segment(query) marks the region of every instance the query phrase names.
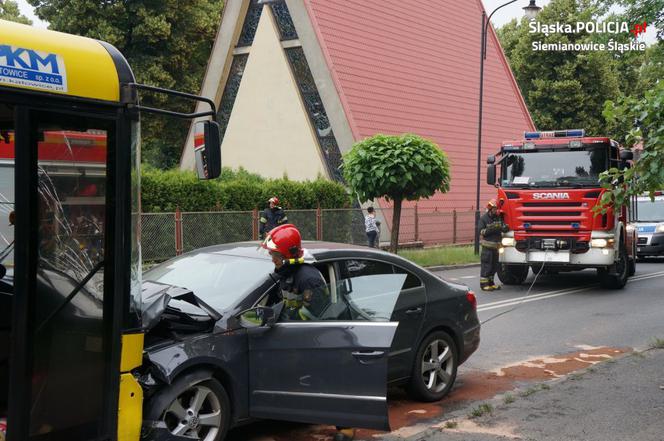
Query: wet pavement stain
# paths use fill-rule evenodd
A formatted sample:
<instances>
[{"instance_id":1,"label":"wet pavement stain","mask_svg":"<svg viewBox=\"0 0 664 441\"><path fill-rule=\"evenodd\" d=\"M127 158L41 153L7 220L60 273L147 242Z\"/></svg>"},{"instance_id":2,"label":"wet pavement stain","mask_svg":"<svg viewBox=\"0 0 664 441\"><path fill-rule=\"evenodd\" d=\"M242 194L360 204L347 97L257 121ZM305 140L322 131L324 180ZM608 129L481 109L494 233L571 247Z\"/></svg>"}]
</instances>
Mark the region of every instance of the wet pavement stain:
<instances>
[{"instance_id":1,"label":"wet pavement stain","mask_svg":"<svg viewBox=\"0 0 664 441\"><path fill-rule=\"evenodd\" d=\"M593 365L632 352L631 348L600 347L586 349L572 353L536 358L490 372L474 371L463 371L457 377L455 387L443 400L431 403L416 402L408 399L404 392L399 389L389 391L388 400L390 423L391 429L403 436L409 436L409 426L416 433L420 425L429 423L434 424L436 419L471 402L490 399L499 394L510 391L524 384L556 379L577 371L589 368ZM228 437L228 441L331 441L335 433L334 426L309 425L271 421L264 421L233 430ZM360 429L356 433L356 441L370 441L380 437L384 432Z\"/></svg>"}]
</instances>

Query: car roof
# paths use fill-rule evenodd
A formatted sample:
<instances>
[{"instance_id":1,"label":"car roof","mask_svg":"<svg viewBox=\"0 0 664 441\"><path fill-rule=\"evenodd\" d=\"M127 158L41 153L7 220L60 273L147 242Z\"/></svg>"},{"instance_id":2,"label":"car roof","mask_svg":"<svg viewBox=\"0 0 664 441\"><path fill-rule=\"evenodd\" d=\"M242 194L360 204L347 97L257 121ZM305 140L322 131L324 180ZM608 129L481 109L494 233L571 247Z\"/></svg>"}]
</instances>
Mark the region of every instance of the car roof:
<instances>
[{"instance_id":1,"label":"car roof","mask_svg":"<svg viewBox=\"0 0 664 441\"><path fill-rule=\"evenodd\" d=\"M269 255L260 247L261 242L257 241L245 241L215 245L190 251L186 254L193 255L203 253L229 255L241 257L251 258L270 259ZM374 254L381 257L392 256L392 254L382 251L364 246L350 244L320 241L302 241L302 247L305 251L305 260L316 261L317 257L329 252L347 251L351 251Z\"/></svg>"}]
</instances>

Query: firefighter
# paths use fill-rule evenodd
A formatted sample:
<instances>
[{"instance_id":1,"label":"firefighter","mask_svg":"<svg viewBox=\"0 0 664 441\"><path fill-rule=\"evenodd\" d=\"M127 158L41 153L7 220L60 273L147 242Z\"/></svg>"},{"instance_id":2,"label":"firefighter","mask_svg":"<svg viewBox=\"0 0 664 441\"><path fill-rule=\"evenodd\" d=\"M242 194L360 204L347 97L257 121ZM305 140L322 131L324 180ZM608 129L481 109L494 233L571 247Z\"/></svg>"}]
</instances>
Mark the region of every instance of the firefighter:
<instances>
[{"instance_id":1,"label":"firefighter","mask_svg":"<svg viewBox=\"0 0 664 441\"><path fill-rule=\"evenodd\" d=\"M279 205L279 199L275 196L268 199L269 207L264 210L260 219L260 238L264 239L266 234L276 227L287 223L288 219L283 209Z\"/></svg>"},{"instance_id":2,"label":"firefighter","mask_svg":"<svg viewBox=\"0 0 664 441\"><path fill-rule=\"evenodd\" d=\"M284 224L271 230L261 246L269 251L275 266L275 273L280 285L280 296L284 303L284 308L282 314L282 319L289 320L316 320L327 307L330 301L325 279L317 268L304 262L304 252L301 246L301 236L297 228L291 224Z\"/></svg>"},{"instance_id":3,"label":"firefighter","mask_svg":"<svg viewBox=\"0 0 664 441\"><path fill-rule=\"evenodd\" d=\"M478 224L478 228L480 233L481 255L481 263L480 286L483 291L490 291L499 290L501 287L494 282L494 276L498 270L499 260L499 249L502 237L502 232L508 231L508 227L503 222L501 217L498 213L498 207L495 200L491 199L487 204L485 214L481 216Z\"/></svg>"}]
</instances>

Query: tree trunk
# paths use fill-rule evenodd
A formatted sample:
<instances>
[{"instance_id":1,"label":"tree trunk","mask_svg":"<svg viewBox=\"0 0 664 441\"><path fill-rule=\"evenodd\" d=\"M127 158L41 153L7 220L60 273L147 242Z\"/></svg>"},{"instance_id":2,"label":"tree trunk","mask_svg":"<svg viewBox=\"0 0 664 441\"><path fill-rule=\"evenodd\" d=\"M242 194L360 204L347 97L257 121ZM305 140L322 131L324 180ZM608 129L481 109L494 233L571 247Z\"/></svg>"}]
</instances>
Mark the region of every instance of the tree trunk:
<instances>
[{"instance_id":1,"label":"tree trunk","mask_svg":"<svg viewBox=\"0 0 664 441\"><path fill-rule=\"evenodd\" d=\"M401 214L402 200L401 198L395 198L394 201L393 218L391 235L390 246L390 252L397 254L398 249L398 244Z\"/></svg>"}]
</instances>

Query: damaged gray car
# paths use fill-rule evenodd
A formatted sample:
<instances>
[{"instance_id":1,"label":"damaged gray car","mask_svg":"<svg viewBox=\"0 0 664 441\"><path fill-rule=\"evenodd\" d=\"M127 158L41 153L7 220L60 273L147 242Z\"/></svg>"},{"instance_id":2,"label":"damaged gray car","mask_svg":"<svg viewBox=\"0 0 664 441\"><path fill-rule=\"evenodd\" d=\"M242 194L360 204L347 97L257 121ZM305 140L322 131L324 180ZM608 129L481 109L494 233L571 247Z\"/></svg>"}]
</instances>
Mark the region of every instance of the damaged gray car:
<instances>
[{"instance_id":1,"label":"damaged gray car","mask_svg":"<svg viewBox=\"0 0 664 441\"><path fill-rule=\"evenodd\" d=\"M253 242L206 247L167 261L144 274L143 317L146 334L144 362L136 374L145 392L143 439L198 439L208 441L222 441L230 428L258 418L388 430L387 385L405 386L413 398L425 401L441 400L452 388L458 367L478 348L480 328L474 294L465 286L447 282L405 259L373 249L342 244L318 242L304 242L306 262L318 268L326 280L329 303L318 320L288 321L279 318L283 305L271 258Z\"/></svg>"}]
</instances>

